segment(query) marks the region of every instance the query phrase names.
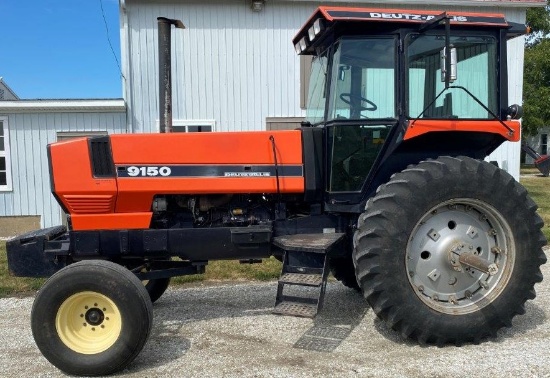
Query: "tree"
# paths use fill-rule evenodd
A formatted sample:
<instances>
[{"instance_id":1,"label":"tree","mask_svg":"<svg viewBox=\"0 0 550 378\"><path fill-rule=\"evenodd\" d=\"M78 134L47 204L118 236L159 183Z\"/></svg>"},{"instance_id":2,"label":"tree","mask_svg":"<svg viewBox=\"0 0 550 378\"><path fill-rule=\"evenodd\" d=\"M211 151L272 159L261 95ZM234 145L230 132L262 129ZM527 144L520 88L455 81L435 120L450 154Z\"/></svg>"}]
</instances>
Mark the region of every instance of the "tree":
<instances>
[{"instance_id":1,"label":"tree","mask_svg":"<svg viewBox=\"0 0 550 378\"><path fill-rule=\"evenodd\" d=\"M527 36L526 41L528 47L534 46L547 36L550 32L550 6L548 0L546 7L534 8L529 8L527 11L527 17L526 15L527 23L532 31L530 35Z\"/></svg>"},{"instance_id":2,"label":"tree","mask_svg":"<svg viewBox=\"0 0 550 378\"><path fill-rule=\"evenodd\" d=\"M547 6L543 8L530 8L527 12L527 22L533 31L526 39L526 43L524 72L523 105L524 109L523 124L523 133L526 135L533 135L537 133L539 129L550 126L550 41L549 37L550 29L550 7L547 0Z\"/></svg>"}]
</instances>

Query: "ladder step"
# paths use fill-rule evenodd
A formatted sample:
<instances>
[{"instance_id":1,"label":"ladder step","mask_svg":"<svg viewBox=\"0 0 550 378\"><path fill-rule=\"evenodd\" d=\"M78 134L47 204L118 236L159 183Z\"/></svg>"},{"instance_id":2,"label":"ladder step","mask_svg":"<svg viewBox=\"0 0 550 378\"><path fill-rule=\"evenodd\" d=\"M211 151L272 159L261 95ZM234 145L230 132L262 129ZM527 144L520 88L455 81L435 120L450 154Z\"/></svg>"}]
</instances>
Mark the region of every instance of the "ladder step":
<instances>
[{"instance_id":1,"label":"ladder step","mask_svg":"<svg viewBox=\"0 0 550 378\"><path fill-rule=\"evenodd\" d=\"M317 305L297 302L283 301L275 306L274 310L272 312L275 314L295 316L301 317L314 318L317 313Z\"/></svg>"},{"instance_id":2,"label":"ladder step","mask_svg":"<svg viewBox=\"0 0 550 378\"><path fill-rule=\"evenodd\" d=\"M286 251L299 251L326 254L332 247L343 239L345 234L343 233L329 233L327 234L302 234L288 235L276 237L273 238L273 244L278 247Z\"/></svg>"},{"instance_id":3,"label":"ladder step","mask_svg":"<svg viewBox=\"0 0 550 378\"><path fill-rule=\"evenodd\" d=\"M323 278L322 274L312 274L290 273L285 273L279 278L279 283L288 284L300 285L305 286L319 287L323 282Z\"/></svg>"}]
</instances>

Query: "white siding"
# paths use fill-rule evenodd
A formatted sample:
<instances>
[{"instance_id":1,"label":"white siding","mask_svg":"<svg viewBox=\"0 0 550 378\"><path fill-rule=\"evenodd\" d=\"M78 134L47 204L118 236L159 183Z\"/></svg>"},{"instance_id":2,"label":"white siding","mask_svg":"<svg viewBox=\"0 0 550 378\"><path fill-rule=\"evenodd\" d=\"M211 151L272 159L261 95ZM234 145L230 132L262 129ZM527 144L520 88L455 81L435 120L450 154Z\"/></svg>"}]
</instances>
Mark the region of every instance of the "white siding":
<instances>
[{"instance_id":1,"label":"white siding","mask_svg":"<svg viewBox=\"0 0 550 378\"><path fill-rule=\"evenodd\" d=\"M508 71L509 77L508 94L509 104L522 104L523 73L524 53L524 37L519 37L508 41ZM520 169L521 147L521 143L505 142L486 159L490 161L497 161L500 167L508 171L515 179L519 181ZM508 20L514 22L525 23L525 10L519 9L508 9L505 13Z\"/></svg>"},{"instance_id":2,"label":"white siding","mask_svg":"<svg viewBox=\"0 0 550 378\"><path fill-rule=\"evenodd\" d=\"M107 131L109 133L118 133L126 131L126 115L122 112L114 112L112 113L31 113L11 114L7 115L9 121L13 190L9 192L0 192L0 216L10 216L41 215L41 227L48 227L61 224L61 210L51 193L46 145L56 141L57 132Z\"/></svg>"},{"instance_id":3,"label":"white siding","mask_svg":"<svg viewBox=\"0 0 550 378\"><path fill-rule=\"evenodd\" d=\"M173 32L173 67L174 119L215 119L220 131L265 130L265 117L302 116L299 104L299 60L294 51L291 40L298 29L315 8L315 4L294 4L269 2L261 13L251 12L248 1L228 2L207 0L197 4L186 3L170 4L149 4L145 3L127 4L129 32L128 38L130 59L126 86L132 125L131 129L136 132L156 131L155 124L158 117L158 76L156 16L181 19L188 29Z\"/></svg>"}]
</instances>

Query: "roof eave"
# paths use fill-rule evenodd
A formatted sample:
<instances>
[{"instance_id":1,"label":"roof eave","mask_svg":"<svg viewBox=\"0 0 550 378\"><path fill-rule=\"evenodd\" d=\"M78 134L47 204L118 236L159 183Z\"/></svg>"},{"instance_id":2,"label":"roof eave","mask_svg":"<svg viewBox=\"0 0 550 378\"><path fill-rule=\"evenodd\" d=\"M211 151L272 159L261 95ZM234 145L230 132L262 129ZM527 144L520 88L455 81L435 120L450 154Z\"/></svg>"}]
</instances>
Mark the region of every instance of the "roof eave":
<instances>
[{"instance_id":1,"label":"roof eave","mask_svg":"<svg viewBox=\"0 0 550 378\"><path fill-rule=\"evenodd\" d=\"M118 112L126 112L126 105L123 99L103 99L99 100L93 99L91 100L10 100L0 102L0 113L51 113L55 112L76 113Z\"/></svg>"},{"instance_id":2,"label":"roof eave","mask_svg":"<svg viewBox=\"0 0 550 378\"><path fill-rule=\"evenodd\" d=\"M499 6L508 8L511 7L521 8L542 7L546 6L546 0L532 0L528 1L516 0L510 0L506 1L498 0L439 0L440 1L430 3L425 0L407 0L406 6L415 5L429 5L433 8L435 5L439 8L446 6L462 6L490 7ZM404 3L403 0L354 0L354 6L360 6L360 4L398 4L403 7ZM349 0L331 0L331 3L349 3ZM301 2L318 2L318 0L298 0ZM296 2L297 0L281 0L283 1Z\"/></svg>"}]
</instances>

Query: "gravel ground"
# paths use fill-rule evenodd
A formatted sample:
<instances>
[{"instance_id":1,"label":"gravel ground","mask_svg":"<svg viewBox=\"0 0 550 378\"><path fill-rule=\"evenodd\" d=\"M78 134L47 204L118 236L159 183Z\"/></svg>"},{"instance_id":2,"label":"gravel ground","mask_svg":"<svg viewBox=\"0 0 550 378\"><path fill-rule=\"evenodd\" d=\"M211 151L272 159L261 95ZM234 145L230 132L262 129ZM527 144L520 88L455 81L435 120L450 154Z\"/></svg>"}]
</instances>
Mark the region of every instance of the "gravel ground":
<instances>
[{"instance_id":1,"label":"gravel ground","mask_svg":"<svg viewBox=\"0 0 550 378\"><path fill-rule=\"evenodd\" d=\"M514 318L513 327L500 331L498 337L478 345L435 347L420 346L402 339L378 320L359 294L336 283L328 283L324 310L314 320L274 315L270 314L276 293L276 283L221 285L169 290L154 306L155 319L152 336L139 356L120 376L127 377L396 377L550 377L549 355L550 345L550 322L547 315L550 307L550 278L537 286L537 298L526 305L527 314ZM60 377L65 376L44 359L36 347L32 338L29 322L32 298L7 298L0 301L0 377ZM550 264L543 266L545 277L550 277Z\"/></svg>"}]
</instances>

